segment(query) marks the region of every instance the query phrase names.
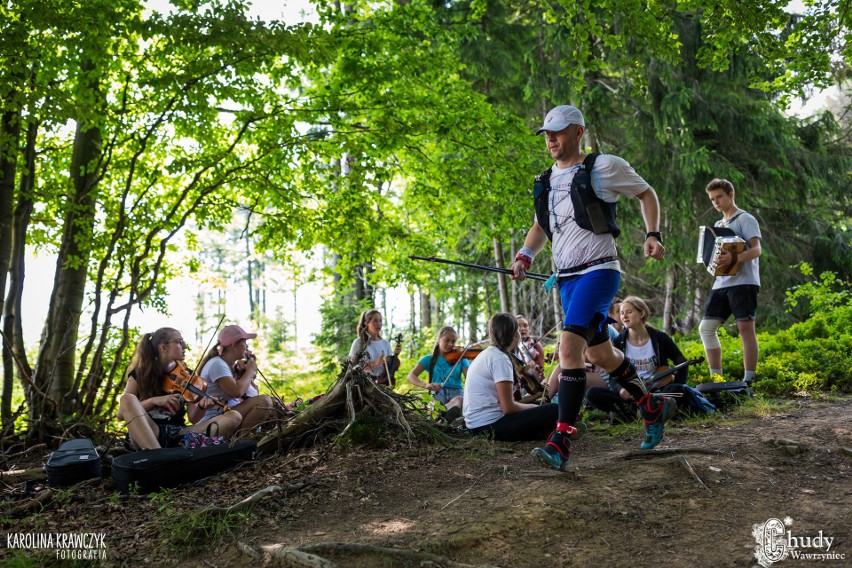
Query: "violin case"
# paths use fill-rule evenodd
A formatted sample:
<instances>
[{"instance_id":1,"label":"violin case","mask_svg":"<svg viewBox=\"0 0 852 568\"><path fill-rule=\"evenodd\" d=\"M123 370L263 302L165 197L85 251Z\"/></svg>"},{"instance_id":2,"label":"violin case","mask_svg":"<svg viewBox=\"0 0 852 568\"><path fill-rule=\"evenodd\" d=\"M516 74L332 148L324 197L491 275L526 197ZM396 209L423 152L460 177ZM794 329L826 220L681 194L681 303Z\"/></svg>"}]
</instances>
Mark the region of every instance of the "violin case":
<instances>
[{"instance_id":1,"label":"violin case","mask_svg":"<svg viewBox=\"0 0 852 568\"><path fill-rule=\"evenodd\" d=\"M241 439L233 442L210 446L193 448L178 447L139 451L117 457L112 462L112 476L116 489L122 493L137 492L141 494L200 480L231 468L242 462L254 460L257 450L256 441Z\"/></svg>"},{"instance_id":2,"label":"violin case","mask_svg":"<svg viewBox=\"0 0 852 568\"><path fill-rule=\"evenodd\" d=\"M101 459L91 440L85 439L73 439L65 442L49 456L45 469L50 487L57 488L62 488L71 486L88 479L96 478L100 479L102 475L102 468Z\"/></svg>"}]
</instances>

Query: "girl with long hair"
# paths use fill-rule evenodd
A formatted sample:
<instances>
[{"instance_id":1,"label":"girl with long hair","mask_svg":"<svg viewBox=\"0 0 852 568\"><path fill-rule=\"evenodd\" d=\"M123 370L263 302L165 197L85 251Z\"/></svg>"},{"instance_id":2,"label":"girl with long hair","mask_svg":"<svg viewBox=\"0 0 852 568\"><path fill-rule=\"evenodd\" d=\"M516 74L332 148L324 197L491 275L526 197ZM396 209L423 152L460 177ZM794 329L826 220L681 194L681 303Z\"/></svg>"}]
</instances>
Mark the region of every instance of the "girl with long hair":
<instances>
[{"instance_id":1,"label":"girl with long hair","mask_svg":"<svg viewBox=\"0 0 852 568\"><path fill-rule=\"evenodd\" d=\"M498 313L491 318L488 325L489 336L491 343L471 364L464 387L463 414L467 428L474 434L484 433L497 440L513 441L546 439L556 423L558 408L553 404L531 404L516 402L513 396L514 368L510 358L520 339L517 320L509 313Z\"/></svg>"},{"instance_id":2,"label":"girl with long hair","mask_svg":"<svg viewBox=\"0 0 852 568\"><path fill-rule=\"evenodd\" d=\"M455 364L450 364L445 357L454 351L458 337L456 331L451 326L444 326L439 330L437 338L432 354L422 357L406 378L410 384L429 390L437 400L443 404L448 412L453 408L458 408L450 416L456 416L460 413L463 399L462 377L466 377L467 371L471 364L468 359L462 358ZM418 378L427 368L429 382L425 383Z\"/></svg>"},{"instance_id":3,"label":"girl with long hair","mask_svg":"<svg viewBox=\"0 0 852 568\"><path fill-rule=\"evenodd\" d=\"M389 342L381 337L381 332L383 324L383 320L380 310L371 309L363 312L360 317L357 327L357 336L351 346L349 354L350 361L354 363L363 363L363 370L370 374L371 378L381 384L389 384L389 374L394 371L387 367L387 358L392 355L398 356L401 350L401 345L397 345L393 350ZM358 353L362 350L362 346L366 346L360 361L356 360Z\"/></svg>"},{"instance_id":4,"label":"girl with long hair","mask_svg":"<svg viewBox=\"0 0 852 568\"><path fill-rule=\"evenodd\" d=\"M189 403L178 394L165 392L162 387L166 374L172 371L185 356L185 343L179 331L171 328L160 328L154 332L144 334L137 346L126 374L127 381L124 393L120 398L117 417L126 422L131 443L136 449L150 449L177 446L184 434L190 431L200 434L206 431L214 435L229 436L236 430L242 418L239 412L229 412L208 423L201 421L208 409L215 405L210 398L204 397L197 403ZM185 418L193 424L187 428ZM215 428L208 429L209 424L215 424Z\"/></svg>"},{"instance_id":5,"label":"girl with long hair","mask_svg":"<svg viewBox=\"0 0 852 568\"><path fill-rule=\"evenodd\" d=\"M686 358L669 335L647 323L650 315L650 309L645 301L635 296L628 296L620 304L620 318L624 328L613 342L614 347L624 352L625 358L633 364L639 377L647 383L661 366L672 366L685 362ZM587 398L597 408L611 413L612 422L630 421L637 418L636 406L632 397L626 389L614 385L609 388L592 388L587 393ZM689 368L685 366L674 374L673 381L655 392L679 394L684 397L691 396L686 385ZM679 408L686 411L689 405L679 404Z\"/></svg>"}]
</instances>

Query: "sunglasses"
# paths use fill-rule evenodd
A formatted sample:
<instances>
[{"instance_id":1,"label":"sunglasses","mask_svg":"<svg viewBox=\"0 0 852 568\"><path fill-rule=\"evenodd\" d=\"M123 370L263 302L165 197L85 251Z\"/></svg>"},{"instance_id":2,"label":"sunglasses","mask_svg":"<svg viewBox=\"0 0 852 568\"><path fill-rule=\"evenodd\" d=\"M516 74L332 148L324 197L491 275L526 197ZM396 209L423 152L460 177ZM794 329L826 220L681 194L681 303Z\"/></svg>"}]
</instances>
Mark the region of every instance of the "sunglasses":
<instances>
[{"instance_id":1,"label":"sunglasses","mask_svg":"<svg viewBox=\"0 0 852 568\"><path fill-rule=\"evenodd\" d=\"M184 340L181 337L180 339L168 341L164 343L168 344L173 343L177 343L182 348L186 348L186 344Z\"/></svg>"}]
</instances>

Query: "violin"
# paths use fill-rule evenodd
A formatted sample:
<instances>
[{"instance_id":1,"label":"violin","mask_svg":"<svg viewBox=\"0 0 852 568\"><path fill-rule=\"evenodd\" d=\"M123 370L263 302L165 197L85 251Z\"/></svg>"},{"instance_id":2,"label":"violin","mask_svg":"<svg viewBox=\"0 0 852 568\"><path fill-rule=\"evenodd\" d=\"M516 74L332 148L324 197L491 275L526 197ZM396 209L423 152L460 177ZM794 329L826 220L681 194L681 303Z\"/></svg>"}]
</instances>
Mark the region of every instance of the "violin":
<instances>
[{"instance_id":1,"label":"violin","mask_svg":"<svg viewBox=\"0 0 852 568\"><path fill-rule=\"evenodd\" d=\"M471 347L464 349L456 347L451 351L443 356L449 364L456 364L462 358L471 361L476 358L479 354L483 352L485 348L481 347Z\"/></svg>"},{"instance_id":2,"label":"violin","mask_svg":"<svg viewBox=\"0 0 852 568\"><path fill-rule=\"evenodd\" d=\"M544 380L544 373L543 368L540 367L535 360L530 348L522 340L518 345L517 349L520 354L521 363L537 374L539 380Z\"/></svg>"},{"instance_id":3,"label":"violin","mask_svg":"<svg viewBox=\"0 0 852 568\"><path fill-rule=\"evenodd\" d=\"M162 382L161 387L164 392L170 394L179 394L185 402L196 404L203 398L209 398L224 411L229 411L230 409L227 405L216 398L211 396L206 393L206 381L202 378L189 370L182 361L176 361L175 367L166 373Z\"/></svg>"},{"instance_id":4,"label":"violin","mask_svg":"<svg viewBox=\"0 0 852 568\"><path fill-rule=\"evenodd\" d=\"M513 366L514 376L514 382L524 388L526 392L532 395L544 392L544 388L539 378L539 373L533 368L525 364L514 354L510 354L510 358ZM520 389L515 392L516 399L520 399Z\"/></svg>"},{"instance_id":5,"label":"violin","mask_svg":"<svg viewBox=\"0 0 852 568\"><path fill-rule=\"evenodd\" d=\"M377 377L376 382L377 384L395 386L395 375L401 364L400 359L398 355L393 354L385 357L385 363L381 374ZM401 347L402 339L402 335L400 332L395 339L395 350Z\"/></svg>"},{"instance_id":6,"label":"violin","mask_svg":"<svg viewBox=\"0 0 852 568\"><path fill-rule=\"evenodd\" d=\"M703 363L706 358L702 356L695 359L691 359L683 362L670 368L664 365L657 368L653 376L646 380L649 391L656 391L672 383L674 379L674 374L681 369L688 366Z\"/></svg>"}]
</instances>

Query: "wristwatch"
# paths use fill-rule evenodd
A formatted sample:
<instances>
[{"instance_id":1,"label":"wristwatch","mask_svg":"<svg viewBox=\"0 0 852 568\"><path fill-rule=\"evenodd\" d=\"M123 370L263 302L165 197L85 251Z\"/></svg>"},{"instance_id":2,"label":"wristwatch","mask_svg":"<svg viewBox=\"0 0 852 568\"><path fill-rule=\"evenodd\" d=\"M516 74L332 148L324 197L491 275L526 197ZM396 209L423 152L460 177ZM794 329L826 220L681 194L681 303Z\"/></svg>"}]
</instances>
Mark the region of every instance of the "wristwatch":
<instances>
[{"instance_id":1,"label":"wristwatch","mask_svg":"<svg viewBox=\"0 0 852 568\"><path fill-rule=\"evenodd\" d=\"M661 232L657 231L649 231L651 232L647 232L645 236L645 240L646 240L650 237L654 237L658 240L660 244L663 244L662 235L661 237Z\"/></svg>"}]
</instances>

